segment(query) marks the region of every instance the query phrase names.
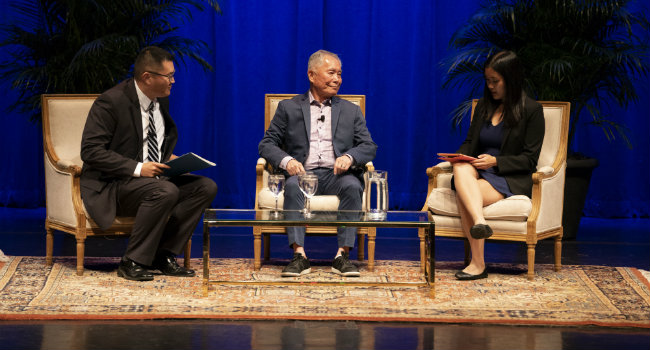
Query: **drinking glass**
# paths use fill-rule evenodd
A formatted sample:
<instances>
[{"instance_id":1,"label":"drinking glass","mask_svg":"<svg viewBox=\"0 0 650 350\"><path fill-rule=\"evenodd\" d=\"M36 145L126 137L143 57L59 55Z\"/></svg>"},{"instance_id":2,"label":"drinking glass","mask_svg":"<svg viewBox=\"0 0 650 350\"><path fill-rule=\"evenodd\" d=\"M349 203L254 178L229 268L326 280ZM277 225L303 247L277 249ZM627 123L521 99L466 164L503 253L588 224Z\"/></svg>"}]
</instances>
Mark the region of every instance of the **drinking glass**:
<instances>
[{"instance_id":1,"label":"drinking glass","mask_svg":"<svg viewBox=\"0 0 650 350\"><path fill-rule=\"evenodd\" d=\"M268 178L268 187L272 194L275 198L275 209L271 216L277 219L280 215L280 211L278 209L278 198L284 187L285 179L284 175L270 175Z\"/></svg>"},{"instance_id":2,"label":"drinking glass","mask_svg":"<svg viewBox=\"0 0 650 350\"><path fill-rule=\"evenodd\" d=\"M299 187L305 196L305 206L303 210L304 216L305 218L309 218L314 217L310 210L310 200L315 194L317 190L318 184L318 177L314 174L310 172L304 173L306 174L299 175L298 180Z\"/></svg>"}]
</instances>

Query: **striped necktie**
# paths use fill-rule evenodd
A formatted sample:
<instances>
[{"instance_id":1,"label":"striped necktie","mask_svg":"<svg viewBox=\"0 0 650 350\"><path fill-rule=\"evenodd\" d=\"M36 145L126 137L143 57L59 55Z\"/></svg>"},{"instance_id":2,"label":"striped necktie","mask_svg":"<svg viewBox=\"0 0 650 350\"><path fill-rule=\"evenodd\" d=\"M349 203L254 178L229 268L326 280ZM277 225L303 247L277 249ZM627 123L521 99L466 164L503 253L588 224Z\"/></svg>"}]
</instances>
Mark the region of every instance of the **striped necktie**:
<instances>
[{"instance_id":1,"label":"striped necktie","mask_svg":"<svg viewBox=\"0 0 650 350\"><path fill-rule=\"evenodd\" d=\"M148 154L147 159L152 162L159 162L160 158L159 156L159 152L155 122L153 112L154 106L154 102L152 101L149 106L148 110L149 116L149 125L147 134Z\"/></svg>"}]
</instances>

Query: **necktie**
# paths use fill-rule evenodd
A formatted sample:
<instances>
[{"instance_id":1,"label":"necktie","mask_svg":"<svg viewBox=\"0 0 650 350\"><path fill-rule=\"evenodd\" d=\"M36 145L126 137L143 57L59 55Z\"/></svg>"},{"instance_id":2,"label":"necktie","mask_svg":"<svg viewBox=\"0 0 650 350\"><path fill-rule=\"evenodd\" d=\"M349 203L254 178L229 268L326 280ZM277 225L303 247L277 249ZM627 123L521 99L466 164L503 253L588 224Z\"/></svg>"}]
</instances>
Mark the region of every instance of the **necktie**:
<instances>
[{"instance_id":1,"label":"necktie","mask_svg":"<svg viewBox=\"0 0 650 350\"><path fill-rule=\"evenodd\" d=\"M154 102L152 101L149 106L148 110L149 116L149 125L147 135L148 153L147 157L149 161L154 162L159 162L159 150L158 146L156 129L155 124L153 113L154 106Z\"/></svg>"}]
</instances>

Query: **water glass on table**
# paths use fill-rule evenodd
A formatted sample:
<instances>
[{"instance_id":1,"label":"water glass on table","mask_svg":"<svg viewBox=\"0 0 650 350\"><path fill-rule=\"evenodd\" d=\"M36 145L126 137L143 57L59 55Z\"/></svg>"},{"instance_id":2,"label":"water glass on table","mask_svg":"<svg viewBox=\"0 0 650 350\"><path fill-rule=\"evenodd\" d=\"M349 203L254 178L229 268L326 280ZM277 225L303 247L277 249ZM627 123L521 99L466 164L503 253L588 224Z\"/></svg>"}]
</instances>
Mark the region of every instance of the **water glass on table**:
<instances>
[{"instance_id":1,"label":"water glass on table","mask_svg":"<svg viewBox=\"0 0 650 350\"><path fill-rule=\"evenodd\" d=\"M280 212L278 208L278 198L280 194L284 188L285 179L284 175L270 175L268 178L268 187L272 194L275 198L275 209L270 216L276 218L280 217Z\"/></svg>"},{"instance_id":2,"label":"water glass on table","mask_svg":"<svg viewBox=\"0 0 650 350\"><path fill-rule=\"evenodd\" d=\"M310 208L310 202L311 198L315 195L318 185L318 178L313 172L307 172L298 176L298 182L300 190L302 191L305 197L305 204L303 212L305 218L309 218L313 217Z\"/></svg>"}]
</instances>

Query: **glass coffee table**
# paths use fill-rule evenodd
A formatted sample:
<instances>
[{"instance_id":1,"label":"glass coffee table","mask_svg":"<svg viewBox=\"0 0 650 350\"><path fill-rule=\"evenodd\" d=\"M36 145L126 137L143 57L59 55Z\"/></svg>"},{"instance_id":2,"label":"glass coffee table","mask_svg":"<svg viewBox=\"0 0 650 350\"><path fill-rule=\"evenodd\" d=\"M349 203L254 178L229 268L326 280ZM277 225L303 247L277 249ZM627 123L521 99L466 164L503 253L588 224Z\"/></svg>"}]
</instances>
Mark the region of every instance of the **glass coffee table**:
<instances>
[{"instance_id":1,"label":"glass coffee table","mask_svg":"<svg viewBox=\"0 0 650 350\"><path fill-rule=\"evenodd\" d=\"M278 218L274 216L274 210L218 209L207 209L204 214L203 223L203 284L206 295L211 284L278 284L274 282L248 281L211 281L209 269L210 249L210 228L223 227L249 226L254 227L265 226L344 227L397 228L417 228L420 240L421 260L421 269L425 282L420 284L393 282L356 282L354 278L346 278L344 282L339 281L325 282L314 282L318 284L345 285L395 285L402 284L410 286L429 286L429 296L434 298L434 273L435 255L434 242L435 224L426 211L388 211L385 220L373 220L364 211L312 211L312 217L306 219L300 210L281 210ZM368 235L368 270L373 272L374 262L375 230L371 231ZM261 235L254 235L255 264L256 269L260 268ZM298 284L302 282L291 279L282 282L288 284Z\"/></svg>"}]
</instances>

